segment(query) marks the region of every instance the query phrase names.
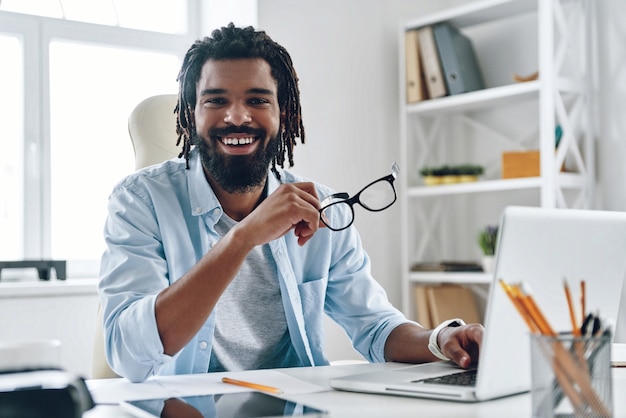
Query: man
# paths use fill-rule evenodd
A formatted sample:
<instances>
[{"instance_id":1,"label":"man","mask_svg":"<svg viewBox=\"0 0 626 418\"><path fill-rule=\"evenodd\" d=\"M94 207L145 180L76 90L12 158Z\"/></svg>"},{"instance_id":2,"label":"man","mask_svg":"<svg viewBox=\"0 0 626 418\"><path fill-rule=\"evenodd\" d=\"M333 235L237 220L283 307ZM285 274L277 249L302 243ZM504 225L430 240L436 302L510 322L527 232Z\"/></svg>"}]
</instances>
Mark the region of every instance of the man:
<instances>
[{"instance_id":1,"label":"man","mask_svg":"<svg viewBox=\"0 0 626 418\"><path fill-rule=\"evenodd\" d=\"M325 312L345 329L355 348L369 361L425 362L448 357L464 367L476 360L483 329L479 324L440 327L435 334L408 320L388 302L384 291L371 276L369 259L353 226L338 232L325 227L319 215L320 199L333 193L328 187L303 180L283 169L286 154L293 167L293 150L297 136L304 142L297 77L288 52L262 32L230 25L191 46L186 55L178 78L180 85L177 113L177 129L183 150L178 158L137 172L121 182L111 194L105 236L108 248L102 258L99 292L103 309L107 359L116 373L138 382L152 375L192 373L262 368L324 365L322 319Z\"/></svg>"}]
</instances>

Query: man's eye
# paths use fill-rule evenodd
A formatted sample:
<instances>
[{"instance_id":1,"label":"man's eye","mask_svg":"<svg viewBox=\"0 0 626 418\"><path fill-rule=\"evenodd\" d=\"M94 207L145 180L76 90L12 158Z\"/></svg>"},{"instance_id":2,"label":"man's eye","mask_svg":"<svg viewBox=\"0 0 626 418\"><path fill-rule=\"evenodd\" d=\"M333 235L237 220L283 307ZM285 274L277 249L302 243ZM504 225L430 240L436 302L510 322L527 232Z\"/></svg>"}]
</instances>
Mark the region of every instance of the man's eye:
<instances>
[{"instance_id":1,"label":"man's eye","mask_svg":"<svg viewBox=\"0 0 626 418\"><path fill-rule=\"evenodd\" d=\"M226 103L227 102L226 99L218 97L214 97L216 98L210 98L205 100L204 104L208 106L215 105L222 105Z\"/></svg>"},{"instance_id":2,"label":"man's eye","mask_svg":"<svg viewBox=\"0 0 626 418\"><path fill-rule=\"evenodd\" d=\"M261 105L268 104L269 102L268 100L261 98L253 98L249 100L249 103L253 105Z\"/></svg>"}]
</instances>

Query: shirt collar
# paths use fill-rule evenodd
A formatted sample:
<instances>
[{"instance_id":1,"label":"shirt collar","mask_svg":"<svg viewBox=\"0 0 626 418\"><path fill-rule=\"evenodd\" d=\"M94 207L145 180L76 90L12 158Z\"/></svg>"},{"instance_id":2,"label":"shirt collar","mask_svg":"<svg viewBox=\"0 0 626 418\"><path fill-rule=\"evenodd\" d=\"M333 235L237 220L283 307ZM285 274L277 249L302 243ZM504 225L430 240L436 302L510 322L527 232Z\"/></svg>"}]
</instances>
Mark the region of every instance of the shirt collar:
<instances>
[{"instance_id":1,"label":"shirt collar","mask_svg":"<svg viewBox=\"0 0 626 418\"><path fill-rule=\"evenodd\" d=\"M189 170L187 171L188 185L192 215L197 216L203 215L211 211L218 212L221 216L221 206L214 192L206 179L200 159L200 156L195 148L191 150L189 161Z\"/></svg>"}]
</instances>

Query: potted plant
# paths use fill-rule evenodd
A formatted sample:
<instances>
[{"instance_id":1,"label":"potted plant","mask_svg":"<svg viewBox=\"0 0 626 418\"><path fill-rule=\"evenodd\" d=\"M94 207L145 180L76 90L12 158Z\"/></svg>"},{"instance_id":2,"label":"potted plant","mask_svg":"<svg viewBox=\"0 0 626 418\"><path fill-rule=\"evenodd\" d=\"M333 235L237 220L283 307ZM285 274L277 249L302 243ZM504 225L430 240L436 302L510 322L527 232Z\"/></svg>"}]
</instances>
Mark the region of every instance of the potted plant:
<instances>
[{"instance_id":1,"label":"potted plant","mask_svg":"<svg viewBox=\"0 0 626 418\"><path fill-rule=\"evenodd\" d=\"M487 273L491 273L494 271L495 263L495 258L494 258L497 240L498 226L488 225L479 232L477 240L483 254L482 264L483 270Z\"/></svg>"},{"instance_id":2,"label":"potted plant","mask_svg":"<svg viewBox=\"0 0 626 418\"><path fill-rule=\"evenodd\" d=\"M424 184L427 185L436 185L441 183L441 177L435 175L435 169L431 167L422 167L424 168L420 169L420 174L423 178Z\"/></svg>"},{"instance_id":3,"label":"potted plant","mask_svg":"<svg viewBox=\"0 0 626 418\"><path fill-rule=\"evenodd\" d=\"M442 183L445 184L450 184L457 183L459 179L459 171L457 166L445 165L441 167Z\"/></svg>"},{"instance_id":4,"label":"potted plant","mask_svg":"<svg viewBox=\"0 0 626 418\"><path fill-rule=\"evenodd\" d=\"M459 182L472 182L477 181L479 176L483 174L484 170L482 166L478 165L470 164L465 164L460 167L460 177Z\"/></svg>"}]
</instances>

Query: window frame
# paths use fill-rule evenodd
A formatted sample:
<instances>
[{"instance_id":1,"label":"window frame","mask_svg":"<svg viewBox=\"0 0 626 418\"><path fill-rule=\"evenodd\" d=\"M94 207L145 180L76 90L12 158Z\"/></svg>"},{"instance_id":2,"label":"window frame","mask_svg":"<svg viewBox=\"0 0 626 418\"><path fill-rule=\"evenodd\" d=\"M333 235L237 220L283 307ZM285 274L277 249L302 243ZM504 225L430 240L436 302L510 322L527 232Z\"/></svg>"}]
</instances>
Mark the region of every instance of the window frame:
<instances>
[{"instance_id":1,"label":"window frame","mask_svg":"<svg viewBox=\"0 0 626 418\"><path fill-rule=\"evenodd\" d=\"M22 41L24 73L23 131L24 135L23 152L23 180L24 211L23 224L24 244L23 253L25 259L47 259L51 257L51 151L49 46L51 42L60 40L105 46L137 49L154 52L161 52L176 55L181 62L186 51L193 42L201 36L200 19L202 15L199 1L187 0L188 15L187 20L188 32L183 34L169 34L66 20L10 12L0 11L0 34L17 37Z\"/></svg>"}]
</instances>

